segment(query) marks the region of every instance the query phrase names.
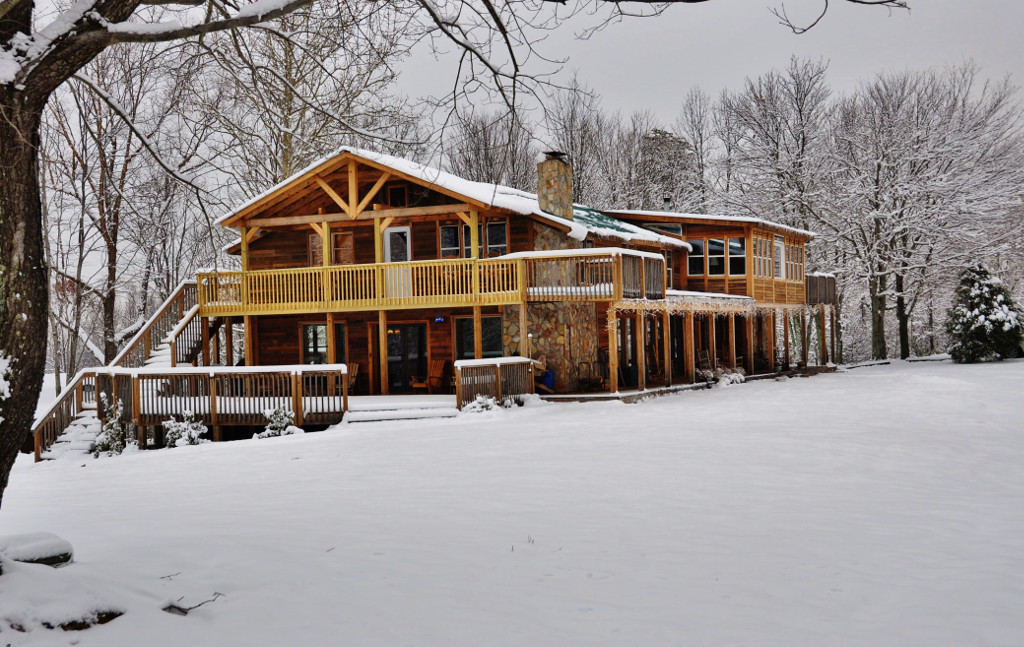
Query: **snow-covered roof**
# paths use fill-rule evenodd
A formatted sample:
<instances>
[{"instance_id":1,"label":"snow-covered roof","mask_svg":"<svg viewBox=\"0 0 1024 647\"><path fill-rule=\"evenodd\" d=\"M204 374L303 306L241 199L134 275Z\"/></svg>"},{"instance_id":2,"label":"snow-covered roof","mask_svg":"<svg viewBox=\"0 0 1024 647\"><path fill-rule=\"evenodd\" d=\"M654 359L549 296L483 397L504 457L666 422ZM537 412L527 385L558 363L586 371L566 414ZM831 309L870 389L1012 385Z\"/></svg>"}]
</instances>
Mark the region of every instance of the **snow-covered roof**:
<instances>
[{"instance_id":1,"label":"snow-covered roof","mask_svg":"<svg viewBox=\"0 0 1024 647\"><path fill-rule=\"evenodd\" d=\"M629 242L645 242L689 249L685 242L620 221L588 207L574 204L574 220L568 220L542 211L536 195L507 186L468 180L442 170L399 157L358 148L344 146L308 165L300 171L218 219L218 223L225 224L282 189L306 180L342 155L347 153L376 165L388 168L430 187L494 208L532 217L548 222L565 231L572 239L583 240L589 234L596 237L613 238Z\"/></svg>"},{"instance_id":2,"label":"snow-covered roof","mask_svg":"<svg viewBox=\"0 0 1024 647\"><path fill-rule=\"evenodd\" d=\"M755 224L804 237L811 238L817 236L814 232L755 217L745 216L720 215L685 213L650 210L610 210L605 212L613 216L619 215L626 216L635 216L668 220L678 220L682 221L691 220L713 221L727 223L748 223Z\"/></svg>"}]
</instances>

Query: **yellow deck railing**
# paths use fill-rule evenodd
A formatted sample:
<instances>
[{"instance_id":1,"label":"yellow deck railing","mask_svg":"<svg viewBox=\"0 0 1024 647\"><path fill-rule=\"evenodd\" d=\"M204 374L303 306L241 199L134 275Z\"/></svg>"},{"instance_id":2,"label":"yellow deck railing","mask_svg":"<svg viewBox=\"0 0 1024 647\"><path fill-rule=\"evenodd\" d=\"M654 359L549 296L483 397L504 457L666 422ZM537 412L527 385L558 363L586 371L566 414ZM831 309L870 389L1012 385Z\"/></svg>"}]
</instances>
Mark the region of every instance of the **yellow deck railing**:
<instances>
[{"instance_id":1,"label":"yellow deck railing","mask_svg":"<svg viewBox=\"0 0 1024 647\"><path fill-rule=\"evenodd\" d=\"M461 307L519 304L528 301L595 301L628 298L662 298L664 293L664 267L661 260L633 256L627 251L580 250L579 254L530 254L490 259L456 259L239 272L202 273L198 275L198 302L203 317L239 315L291 314L389 309ZM644 265L648 265L646 282L642 277Z\"/></svg>"}]
</instances>

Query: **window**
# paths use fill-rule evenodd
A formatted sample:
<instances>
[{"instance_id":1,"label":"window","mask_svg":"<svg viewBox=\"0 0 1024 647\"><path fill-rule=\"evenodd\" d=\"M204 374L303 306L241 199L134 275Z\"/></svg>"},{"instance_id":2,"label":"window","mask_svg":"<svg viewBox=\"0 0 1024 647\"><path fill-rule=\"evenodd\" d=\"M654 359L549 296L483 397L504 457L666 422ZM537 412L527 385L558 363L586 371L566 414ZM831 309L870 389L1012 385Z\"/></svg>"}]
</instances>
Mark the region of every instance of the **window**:
<instances>
[{"instance_id":1,"label":"window","mask_svg":"<svg viewBox=\"0 0 1024 647\"><path fill-rule=\"evenodd\" d=\"M332 237L332 264L354 264L355 260L354 247L354 235L349 232L333 232ZM309 267L323 266L322 246L322 237L318 234L311 234L307 237Z\"/></svg>"},{"instance_id":2,"label":"window","mask_svg":"<svg viewBox=\"0 0 1024 647\"><path fill-rule=\"evenodd\" d=\"M388 205L392 207L404 207L408 206L408 196L407 187L403 186L389 186L387 189L387 195Z\"/></svg>"},{"instance_id":3,"label":"window","mask_svg":"<svg viewBox=\"0 0 1024 647\"><path fill-rule=\"evenodd\" d=\"M482 349L484 358L503 357L502 332L502 317L481 317ZM468 317L460 317L455 319L456 333L456 351L457 359L475 359L474 340L474 332L473 319Z\"/></svg>"},{"instance_id":4,"label":"window","mask_svg":"<svg viewBox=\"0 0 1024 647\"><path fill-rule=\"evenodd\" d=\"M308 265L311 267L323 266L323 261L322 248L323 248L321 235L317 234L310 234L308 237Z\"/></svg>"},{"instance_id":5,"label":"window","mask_svg":"<svg viewBox=\"0 0 1024 647\"><path fill-rule=\"evenodd\" d=\"M347 363L347 330L345 322L335 322L335 359L336 363Z\"/></svg>"},{"instance_id":6,"label":"window","mask_svg":"<svg viewBox=\"0 0 1024 647\"><path fill-rule=\"evenodd\" d=\"M468 258L472 257L472 245L471 230L469 225L463 225L463 257ZM482 246L484 241L483 234L483 225L478 225L478 243Z\"/></svg>"},{"instance_id":7,"label":"window","mask_svg":"<svg viewBox=\"0 0 1024 647\"><path fill-rule=\"evenodd\" d=\"M664 254L666 266L666 289L674 289L673 278L673 254L672 250L665 250Z\"/></svg>"},{"instance_id":8,"label":"window","mask_svg":"<svg viewBox=\"0 0 1024 647\"><path fill-rule=\"evenodd\" d=\"M442 259L447 258L457 258L461 256L461 248L459 234L459 225L442 225L440 228L440 256Z\"/></svg>"},{"instance_id":9,"label":"window","mask_svg":"<svg viewBox=\"0 0 1024 647\"><path fill-rule=\"evenodd\" d=\"M783 237L777 235L774 240L774 277L781 280L785 280L785 243Z\"/></svg>"},{"instance_id":10,"label":"window","mask_svg":"<svg viewBox=\"0 0 1024 647\"><path fill-rule=\"evenodd\" d=\"M730 238L728 240L729 274L732 276L746 276L746 242L744 238Z\"/></svg>"},{"instance_id":11,"label":"window","mask_svg":"<svg viewBox=\"0 0 1024 647\"><path fill-rule=\"evenodd\" d=\"M486 228L486 256L496 256L506 254L508 249L507 223L503 219L502 221L488 222Z\"/></svg>"},{"instance_id":12,"label":"window","mask_svg":"<svg viewBox=\"0 0 1024 647\"><path fill-rule=\"evenodd\" d=\"M328 354L327 341L327 326L323 323L305 324L301 325L302 335L302 355L301 360L303 364L323 364L327 363Z\"/></svg>"},{"instance_id":13,"label":"window","mask_svg":"<svg viewBox=\"0 0 1024 647\"><path fill-rule=\"evenodd\" d=\"M666 223L652 223L643 226L646 229L660 233L668 234L680 237L682 237L682 224Z\"/></svg>"},{"instance_id":14,"label":"window","mask_svg":"<svg viewBox=\"0 0 1024 647\"><path fill-rule=\"evenodd\" d=\"M708 275L717 276L725 275L725 239L709 239L707 251L708 265Z\"/></svg>"},{"instance_id":15,"label":"window","mask_svg":"<svg viewBox=\"0 0 1024 647\"><path fill-rule=\"evenodd\" d=\"M687 242L692 248L688 256L688 275L693 276L702 276L704 273L704 244L703 240L691 240Z\"/></svg>"}]
</instances>

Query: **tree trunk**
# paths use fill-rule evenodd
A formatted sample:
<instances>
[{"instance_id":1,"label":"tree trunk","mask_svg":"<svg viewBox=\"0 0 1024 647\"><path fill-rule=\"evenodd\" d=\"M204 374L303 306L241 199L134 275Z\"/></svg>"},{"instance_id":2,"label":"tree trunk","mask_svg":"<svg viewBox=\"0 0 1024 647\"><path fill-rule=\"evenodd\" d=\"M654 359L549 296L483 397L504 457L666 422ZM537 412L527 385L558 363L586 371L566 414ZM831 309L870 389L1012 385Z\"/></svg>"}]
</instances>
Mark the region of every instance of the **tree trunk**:
<instances>
[{"instance_id":1,"label":"tree trunk","mask_svg":"<svg viewBox=\"0 0 1024 647\"><path fill-rule=\"evenodd\" d=\"M886 289L886 278L882 276L874 276L869 281L869 289L871 305L871 324L872 355L875 360L887 359L887 352L885 335Z\"/></svg>"},{"instance_id":2,"label":"tree trunk","mask_svg":"<svg viewBox=\"0 0 1024 647\"><path fill-rule=\"evenodd\" d=\"M895 285L897 294L896 303L896 313L898 326L900 353L900 359L907 359L910 355L910 338L909 325L910 315L907 308L904 292L904 277L902 272L896 274L895 279Z\"/></svg>"},{"instance_id":3,"label":"tree trunk","mask_svg":"<svg viewBox=\"0 0 1024 647\"><path fill-rule=\"evenodd\" d=\"M38 146L42 104L27 99L22 92L0 86L0 180L0 357L11 361L6 380L10 386L10 396L5 398L0 390L0 508L11 468L19 450L26 442L40 392L46 357L45 335L48 307L48 284L43 252L42 213L38 182Z\"/></svg>"}]
</instances>

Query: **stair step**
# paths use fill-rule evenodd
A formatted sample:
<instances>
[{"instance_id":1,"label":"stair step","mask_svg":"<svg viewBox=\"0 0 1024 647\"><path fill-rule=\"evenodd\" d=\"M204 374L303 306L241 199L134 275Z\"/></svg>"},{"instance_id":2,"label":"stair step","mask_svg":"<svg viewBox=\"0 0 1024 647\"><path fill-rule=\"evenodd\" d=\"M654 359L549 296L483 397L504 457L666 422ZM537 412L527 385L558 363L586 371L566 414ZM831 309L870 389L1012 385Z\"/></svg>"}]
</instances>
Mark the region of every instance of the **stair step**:
<instances>
[{"instance_id":1,"label":"stair step","mask_svg":"<svg viewBox=\"0 0 1024 647\"><path fill-rule=\"evenodd\" d=\"M357 398L350 398L349 411L392 411L415 410L454 409L454 397L431 399L424 398L403 400L399 397L374 397L370 402L362 401Z\"/></svg>"},{"instance_id":2,"label":"stair step","mask_svg":"<svg viewBox=\"0 0 1024 647\"><path fill-rule=\"evenodd\" d=\"M458 409L450 406L442 407L389 409L357 410L351 409L345 414L345 419L348 423L399 420L430 419L437 418L451 418L459 415Z\"/></svg>"}]
</instances>

